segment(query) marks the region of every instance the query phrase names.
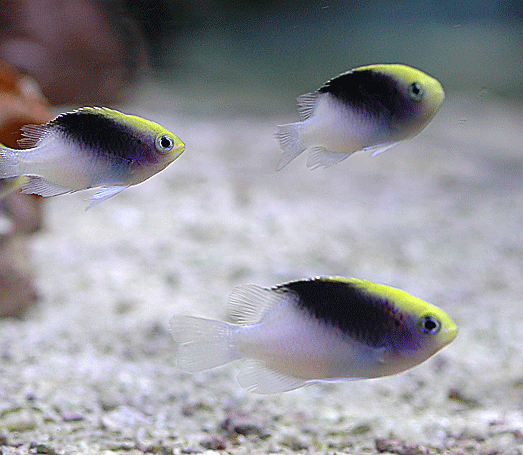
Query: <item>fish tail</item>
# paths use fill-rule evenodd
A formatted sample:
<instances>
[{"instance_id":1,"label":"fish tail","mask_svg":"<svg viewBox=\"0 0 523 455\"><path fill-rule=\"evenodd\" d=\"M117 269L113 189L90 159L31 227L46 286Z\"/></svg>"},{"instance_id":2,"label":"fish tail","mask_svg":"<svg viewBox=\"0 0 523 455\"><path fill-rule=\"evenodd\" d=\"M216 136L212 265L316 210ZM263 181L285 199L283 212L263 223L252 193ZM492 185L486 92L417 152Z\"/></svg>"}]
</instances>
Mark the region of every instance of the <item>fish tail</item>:
<instances>
[{"instance_id":1,"label":"fish tail","mask_svg":"<svg viewBox=\"0 0 523 455\"><path fill-rule=\"evenodd\" d=\"M292 124L280 125L275 135L283 152L282 156L277 166L278 171L282 169L305 150L305 148L301 143L299 135L299 125L297 122Z\"/></svg>"},{"instance_id":2,"label":"fish tail","mask_svg":"<svg viewBox=\"0 0 523 455\"><path fill-rule=\"evenodd\" d=\"M0 143L0 179L8 178L19 177L19 161L16 153L13 149L5 148Z\"/></svg>"},{"instance_id":3,"label":"fish tail","mask_svg":"<svg viewBox=\"0 0 523 455\"><path fill-rule=\"evenodd\" d=\"M220 366L231 362L241 357L238 347L237 336L239 327L225 322L189 316L174 316L169 323L172 336L177 345L177 351L176 355L178 367L184 371L192 373Z\"/></svg>"}]
</instances>

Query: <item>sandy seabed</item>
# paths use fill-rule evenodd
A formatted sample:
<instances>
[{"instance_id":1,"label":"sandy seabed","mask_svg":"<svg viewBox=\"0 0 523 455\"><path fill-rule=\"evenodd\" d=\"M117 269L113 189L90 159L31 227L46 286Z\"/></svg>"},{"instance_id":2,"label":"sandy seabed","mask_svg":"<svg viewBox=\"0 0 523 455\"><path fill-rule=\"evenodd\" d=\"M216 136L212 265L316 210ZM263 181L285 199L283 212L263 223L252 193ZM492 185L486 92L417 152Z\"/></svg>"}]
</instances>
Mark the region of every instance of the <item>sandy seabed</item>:
<instances>
[{"instance_id":1,"label":"sandy seabed","mask_svg":"<svg viewBox=\"0 0 523 455\"><path fill-rule=\"evenodd\" d=\"M293 118L223 118L186 115L155 106L151 100L121 109L150 118L175 131L187 144L186 152L164 172L84 213L86 192L45 200L46 229L32 240L34 274L41 298L38 305L24 321L0 320L0 442L2 454L52 453L139 453L184 454L221 451L233 454L291 453L508 454L523 454L523 145L522 109L482 99L464 101L458 97L448 100L434 122L420 136L376 157L362 151L330 169L307 171L304 155L279 172L274 171L280 153L272 135L277 125ZM251 283L265 286L317 275L353 276L395 286L440 306L460 325L457 339L433 358L404 374L374 380L320 384L273 396L256 395L242 389L235 380L238 363L190 376L177 370L167 321L176 313L225 319L227 294L237 285Z\"/></svg>"}]
</instances>

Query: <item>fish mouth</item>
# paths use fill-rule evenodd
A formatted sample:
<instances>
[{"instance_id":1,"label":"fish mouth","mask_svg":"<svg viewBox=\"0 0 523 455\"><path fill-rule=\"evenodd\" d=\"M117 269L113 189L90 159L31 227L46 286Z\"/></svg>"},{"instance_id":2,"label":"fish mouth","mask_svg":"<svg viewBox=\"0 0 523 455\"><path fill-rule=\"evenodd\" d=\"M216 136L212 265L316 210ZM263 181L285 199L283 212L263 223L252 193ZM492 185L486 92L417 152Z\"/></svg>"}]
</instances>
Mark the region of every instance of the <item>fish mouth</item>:
<instances>
[{"instance_id":1,"label":"fish mouth","mask_svg":"<svg viewBox=\"0 0 523 455\"><path fill-rule=\"evenodd\" d=\"M186 147L186 145L180 140L179 142L175 143L172 149L172 151L173 155L177 156L181 155L184 151Z\"/></svg>"},{"instance_id":2,"label":"fish mouth","mask_svg":"<svg viewBox=\"0 0 523 455\"><path fill-rule=\"evenodd\" d=\"M432 97L431 101L437 106L437 110L442 105L445 99L445 94L442 90L441 92L435 93Z\"/></svg>"},{"instance_id":3,"label":"fish mouth","mask_svg":"<svg viewBox=\"0 0 523 455\"><path fill-rule=\"evenodd\" d=\"M458 333L458 329L456 325L452 326L454 327L444 328L442 328L441 332L440 330L440 335L442 339L443 344L447 344L454 340L456 337Z\"/></svg>"},{"instance_id":4,"label":"fish mouth","mask_svg":"<svg viewBox=\"0 0 523 455\"><path fill-rule=\"evenodd\" d=\"M443 103L445 99L445 93L443 87L436 80L437 84L430 90L430 94L427 99L428 102L434 111L436 111L440 108Z\"/></svg>"}]
</instances>

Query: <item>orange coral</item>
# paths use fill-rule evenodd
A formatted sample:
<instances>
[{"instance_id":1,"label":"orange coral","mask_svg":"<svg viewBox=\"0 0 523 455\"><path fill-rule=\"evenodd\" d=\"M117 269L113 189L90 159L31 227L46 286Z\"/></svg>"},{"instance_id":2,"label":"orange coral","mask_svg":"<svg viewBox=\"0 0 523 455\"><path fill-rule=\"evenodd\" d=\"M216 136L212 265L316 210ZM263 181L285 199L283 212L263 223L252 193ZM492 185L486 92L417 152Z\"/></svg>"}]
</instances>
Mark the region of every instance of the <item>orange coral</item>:
<instances>
[{"instance_id":1,"label":"orange coral","mask_svg":"<svg viewBox=\"0 0 523 455\"><path fill-rule=\"evenodd\" d=\"M36 292L32 285L32 279L29 267L30 260L26 245L27 241L27 235L40 229L42 219L40 205L40 198L24 195L16 191L0 201L0 217L4 218L3 227L0 233L0 317L11 316L19 316L36 301ZM49 105L41 93L36 82L29 77L20 74L9 66L0 61L0 142L10 147L17 147L17 141L20 137L20 129L23 125L32 123L37 124L46 123L50 118Z\"/></svg>"}]
</instances>

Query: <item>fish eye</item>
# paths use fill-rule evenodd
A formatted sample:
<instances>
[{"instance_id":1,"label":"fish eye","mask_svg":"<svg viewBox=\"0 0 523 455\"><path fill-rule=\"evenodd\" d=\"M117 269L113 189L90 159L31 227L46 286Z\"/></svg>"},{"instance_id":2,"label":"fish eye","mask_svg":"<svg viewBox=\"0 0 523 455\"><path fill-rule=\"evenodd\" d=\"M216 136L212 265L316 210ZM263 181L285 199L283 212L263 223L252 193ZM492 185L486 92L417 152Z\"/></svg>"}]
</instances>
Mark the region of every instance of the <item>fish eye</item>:
<instances>
[{"instance_id":1,"label":"fish eye","mask_svg":"<svg viewBox=\"0 0 523 455\"><path fill-rule=\"evenodd\" d=\"M423 98L424 92L424 91L422 87L419 83L415 82L414 82L409 86L408 91L408 93L411 98L415 101L419 101Z\"/></svg>"},{"instance_id":2,"label":"fish eye","mask_svg":"<svg viewBox=\"0 0 523 455\"><path fill-rule=\"evenodd\" d=\"M423 315L418 321L418 328L421 332L425 334L432 335L438 333L441 328L441 324L439 320L434 317L430 315Z\"/></svg>"},{"instance_id":3,"label":"fish eye","mask_svg":"<svg viewBox=\"0 0 523 455\"><path fill-rule=\"evenodd\" d=\"M166 153L171 151L172 150L174 146L174 142L172 138L165 134L160 134L162 135L158 135L155 141L155 145L157 150L162 153Z\"/></svg>"}]
</instances>

